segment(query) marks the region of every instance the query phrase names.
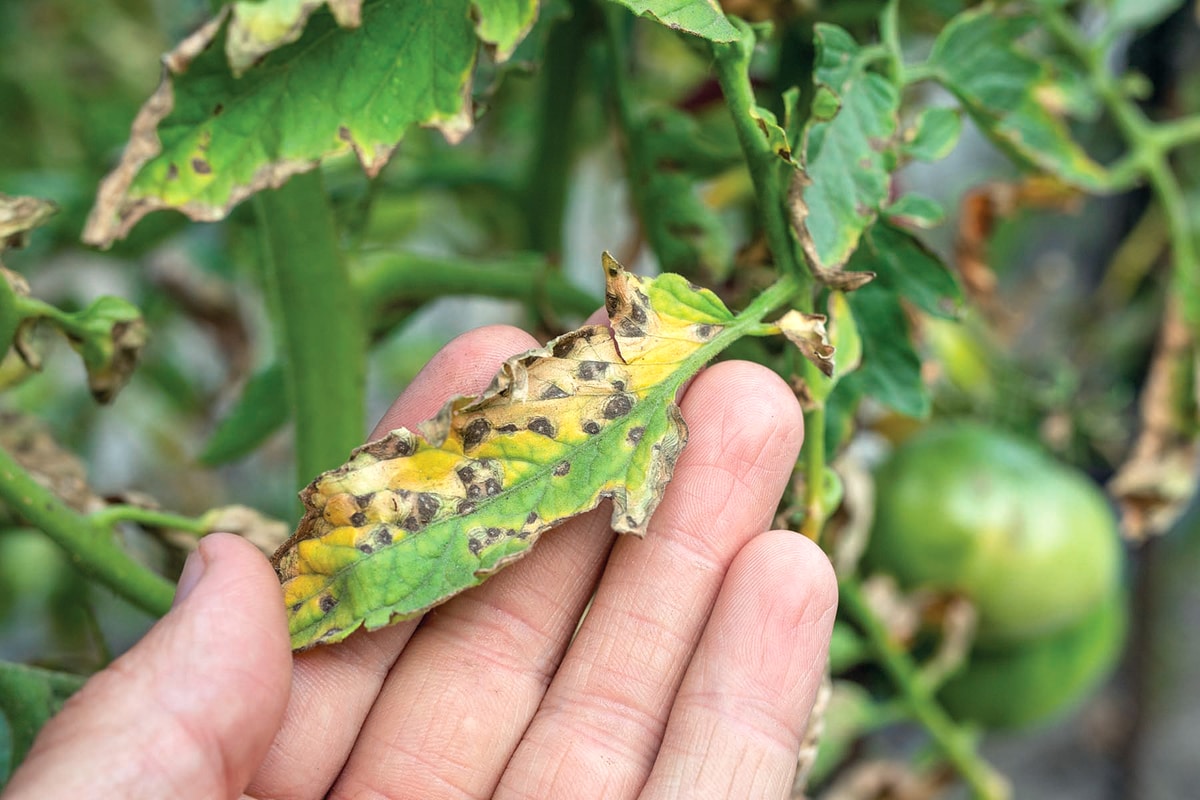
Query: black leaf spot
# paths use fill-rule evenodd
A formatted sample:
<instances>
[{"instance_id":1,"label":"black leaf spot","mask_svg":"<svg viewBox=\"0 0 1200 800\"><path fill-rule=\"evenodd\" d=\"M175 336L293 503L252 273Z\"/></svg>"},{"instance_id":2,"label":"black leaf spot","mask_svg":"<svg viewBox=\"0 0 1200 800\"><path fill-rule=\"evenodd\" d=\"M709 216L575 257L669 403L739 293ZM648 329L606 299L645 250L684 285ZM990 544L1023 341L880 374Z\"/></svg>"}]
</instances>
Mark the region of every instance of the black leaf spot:
<instances>
[{"instance_id":1,"label":"black leaf spot","mask_svg":"<svg viewBox=\"0 0 1200 800\"><path fill-rule=\"evenodd\" d=\"M435 516L441 505L441 501L437 495L426 492L418 493L417 500L417 512L419 521L422 525L426 524Z\"/></svg>"},{"instance_id":2,"label":"black leaf spot","mask_svg":"<svg viewBox=\"0 0 1200 800\"><path fill-rule=\"evenodd\" d=\"M584 422L582 428L584 432L590 435L596 435L601 431L601 427L595 420L589 420Z\"/></svg>"},{"instance_id":3,"label":"black leaf spot","mask_svg":"<svg viewBox=\"0 0 1200 800\"><path fill-rule=\"evenodd\" d=\"M632 398L626 394L618 394L609 399L605 404L602 412L604 417L611 420L625 416L632 410L633 404Z\"/></svg>"},{"instance_id":4,"label":"black leaf spot","mask_svg":"<svg viewBox=\"0 0 1200 800\"><path fill-rule=\"evenodd\" d=\"M487 420L481 417L476 419L471 422L463 429L462 436L464 449L469 449L474 447L481 443L491 430L491 423Z\"/></svg>"},{"instance_id":5,"label":"black leaf spot","mask_svg":"<svg viewBox=\"0 0 1200 800\"><path fill-rule=\"evenodd\" d=\"M558 477L566 476L571 470L571 464L567 461L562 461L554 467L553 474Z\"/></svg>"},{"instance_id":6,"label":"black leaf spot","mask_svg":"<svg viewBox=\"0 0 1200 800\"><path fill-rule=\"evenodd\" d=\"M528 429L533 432L552 439L556 435L556 430L548 418L540 416L530 420L528 424Z\"/></svg>"}]
</instances>

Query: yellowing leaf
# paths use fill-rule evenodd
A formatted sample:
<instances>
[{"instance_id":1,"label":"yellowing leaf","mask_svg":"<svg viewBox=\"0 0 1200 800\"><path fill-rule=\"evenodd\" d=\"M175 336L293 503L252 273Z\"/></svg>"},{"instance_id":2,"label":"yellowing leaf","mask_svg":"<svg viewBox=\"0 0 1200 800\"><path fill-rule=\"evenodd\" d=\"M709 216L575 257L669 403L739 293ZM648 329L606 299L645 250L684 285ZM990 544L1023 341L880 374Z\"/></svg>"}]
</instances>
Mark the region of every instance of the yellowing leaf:
<instances>
[{"instance_id":1,"label":"yellowing leaf","mask_svg":"<svg viewBox=\"0 0 1200 800\"><path fill-rule=\"evenodd\" d=\"M611 498L613 529L642 536L687 438L686 427L674 399L679 386L708 359L743 331L730 328L737 320L714 294L670 273L649 281L630 274L606 254L606 306L612 326L586 326L505 363L487 390L477 398L455 398L415 432L402 428L355 451L347 465L321 475L301 493L307 510L295 534L273 557L283 587L293 648L339 641L362 625L371 630L418 614L481 581L525 553L544 531Z\"/></svg>"}]
</instances>

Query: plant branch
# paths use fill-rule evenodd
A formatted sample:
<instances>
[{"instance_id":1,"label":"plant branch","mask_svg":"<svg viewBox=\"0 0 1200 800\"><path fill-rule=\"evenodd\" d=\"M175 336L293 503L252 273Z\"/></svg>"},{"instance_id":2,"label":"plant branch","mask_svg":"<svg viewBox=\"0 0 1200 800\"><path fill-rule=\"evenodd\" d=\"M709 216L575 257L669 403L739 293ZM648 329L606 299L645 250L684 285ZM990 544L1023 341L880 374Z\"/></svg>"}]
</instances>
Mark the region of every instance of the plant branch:
<instances>
[{"instance_id":1,"label":"plant branch","mask_svg":"<svg viewBox=\"0 0 1200 800\"><path fill-rule=\"evenodd\" d=\"M1000 800L1009 796L1010 791L1004 779L979 756L969 738L946 714L937 702L929 686L922 680L918 670L907 653L896 646L884 626L871 609L855 579L839 579L839 605L861 630L875 654L879 665L896 687L912 714L928 732L946 759L966 782L975 797L985 800Z\"/></svg>"},{"instance_id":2,"label":"plant branch","mask_svg":"<svg viewBox=\"0 0 1200 800\"><path fill-rule=\"evenodd\" d=\"M265 270L289 400L294 410L297 486L303 485L313 476L342 462L351 449L361 442L365 426L366 341L357 300L340 252L335 224L319 170L295 176L281 189L261 192L255 197L263 232Z\"/></svg>"},{"instance_id":3,"label":"plant branch","mask_svg":"<svg viewBox=\"0 0 1200 800\"><path fill-rule=\"evenodd\" d=\"M783 161L767 140L760 125L761 115L756 102L748 72L755 41L754 33L747 24L736 18L730 18L742 35L736 42L711 44L717 77L727 103L752 180L768 244L780 273L793 276L797 282L796 305L801 311L812 312L812 279L807 267L799 257L791 232L786 199L785 169L790 172L795 167Z\"/></svg>"},{"instance_id":4,"label":"plant branch","mask_svg":"<svg viewBox=\"0 0 1200 800\"><path fill-rule=\"evenodd\" d=\"M1161 125L1153 125L1123 90L1119 82L1106 68L1103 50L1091 45L1068 16L1059 9L1044 6L1041 15L1045 26L1062 46L1087 70L1089 79L1125 140L1130 152L1131 162L1146 179L1161 205L1165 215L1174 257L1174 282L1182 297L1185 318L1192 331L1200 331L1200 269L1183 191L1171 169L1168 159L1170 148L1200 139L1200 117L1192 117Z\"/></svg>"},{"instance_id":5,"label":"plant branch","mask_svg":"<svg viewBox=\"0 0 1200 800\"><path fill-rule=\"evenodd\" d=\"M129 505L111 505L88 515L92 523L108 529L122 522L132 522L149 527L180 530L199 536L206 535L209 531L199 518L185 516L169 512Z\"/></svg>"},{"instance_id":6,"label":"plant branch","mask_svg":"<svg viewBox=\"0 0 1200 800\"><path fill-rule=\"evenodd\" d=\"M41 530L67 552L75 566L84 574L98 581L120 596L148 612L160 616L169 611L175 590L171 583L135 560L119 546L111 530L70 508L54 493L39 483L19 465L7 450L0 448L0 499L22 518Z\"/></svg>"}]
</instances>

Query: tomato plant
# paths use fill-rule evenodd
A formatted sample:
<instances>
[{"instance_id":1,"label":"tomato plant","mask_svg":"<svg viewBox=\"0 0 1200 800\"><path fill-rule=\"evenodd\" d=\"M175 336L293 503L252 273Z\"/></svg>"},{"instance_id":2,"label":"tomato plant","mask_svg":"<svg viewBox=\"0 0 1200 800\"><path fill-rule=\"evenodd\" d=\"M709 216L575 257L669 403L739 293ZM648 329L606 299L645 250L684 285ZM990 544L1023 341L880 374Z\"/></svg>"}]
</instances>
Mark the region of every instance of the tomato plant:
<instances>
[{"instance_id":1,"label":"tomato plant","mask_svg":"<svg viewBox=\"0 0 1200 800\"><path fill-rule=\"evenodd\" d=\"M1133 540L1175 529L1196 481L1195 361L1200 299L1194 204L1200 107L1183 0L785 2L781 0L368 0L147 3L142 0L45 0L0 6L0 280L0 546L6 627L0 633L0 781L62 700L169 608L183 555L209 530L236 530L272 552L298 520L295 492L360 444L365 424L454 332L499 318L549 339L569 332L626 285L655 299L612 306L630 321L658 310L684 343L630 399L613 383L605 389L644 422L608 439L606 459L633 430L680 438L663 420L676 387L708 358L743 357L767 365L792 385L805 411L806 443L777 522L822 543L837 566L842 597L832 670L840 689L813 792L841 792L881 767L860 756L891 746L876 730L906 725L929 739L928 753L901 768L929 796L959 780L977 797L1004 797L1005 786L955 715L1001 726L1040 718L1092 687L1119 649L1123 572L1111 507ZM505 517L480 526L484 539L446 522L438 532L458 548L454 592L480 580L480 553L515 542L534 501L505 494ZM585 391L562 417L522 416L528 464L550 447L528 431L589 431ZM88 646L22 650L29 628L57 627ZM451 415L448 441L475 444L503 425ZM681 274L657 284L594 269L606 248L636 272ZM625 527L640 531L666 478L628 491L638 506ZM372 587L430 564L399 555L397 569L366 568ZM906 590L934 589L942 607L877 589L892 577ZM555 509L547 525L612 491L607 483ZM911 433L872 479L871 448ZM965 600L980 623L973 639L946 609ZM369 600L347 624L387 622L388 610ZM428 503L386 524L429 523L439 513ZM319 623L338 603L296 598ZM414 597L404 614L443 600L446 588ZM390 533L358 553L399 552ZM51 622L24 611L53 596ZM308 508L301 541L325 512ZM621 347L645 343L618 330ZM1146 583L1142 556L1130 570Z\"/></svg>"}]
</instances>

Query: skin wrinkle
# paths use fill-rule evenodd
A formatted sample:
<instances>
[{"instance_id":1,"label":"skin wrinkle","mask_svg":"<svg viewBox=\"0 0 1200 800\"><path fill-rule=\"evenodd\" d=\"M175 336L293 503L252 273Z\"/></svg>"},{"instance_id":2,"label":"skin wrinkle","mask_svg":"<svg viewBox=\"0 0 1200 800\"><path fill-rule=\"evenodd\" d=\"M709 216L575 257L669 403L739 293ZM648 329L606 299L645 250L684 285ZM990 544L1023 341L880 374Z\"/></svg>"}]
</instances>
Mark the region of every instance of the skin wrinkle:
<instances>
[{"instance_id":1,"label":"skin wrinkle","mask_svg":"<svg viewBox=\"0 0 1200 800\"><path fill-rule=\"evenodd\" d=\"M589 538L585 551L576 538L549 543L472 594L428 615L411 641L412 623L351 640L332 651L356 650L348 659L300 658L295 662L296 687L311 694L292 702L291 758L307 776L318 776L302 796L344 798L463 798L495 796L583 798L661 797L669 779L677 796L696 799L722 789L733 797L758 797L781 786L785 760L754 726L771 731L811 701L811 686L779 686L800 676L812 678L819 655L797 649L827 633L808 624L832 601L826 574L814 573L817 583L796 580L794 572L817 566L810 544L791 533L760 536L754 520L764 484L787 482L781 462L795 459L798 437L779 435L781 420L800 417L785 386L760 368L728 362L701 374L683 408L695 438L679 464L689 492L668 491L651 538ZM202 688L185 699L181 721L164 722L156 717L172 710L162 705L136 737L160 735L185 751L172 759L177 791L217 791L210 782L251 768L270 739L262 715L244 720L249 703L225 703L207 718L191 711L227 695ZM223 631L225 652L262 629L256 623L228 634L203 605L181 641L198 640L197 658L145 676L140 686L189 685L201 674L262 691L240 664L230 669L206 669L204 644ZM533 717L546 682L534 666L568 653L542 706L559 706L559 717ZM583 609L608 560L593 612L574 646L568 646L576 608ZM738 428L732 409L753 402L781 412ZM726 763L662 764L665 753L691 749ZM194 762L228 755L224 776L215 762L192 786L183 785ZM200 733L217 742L243 742L242 748L206 753ZM396 403L397 418L429 398L417 387L410 403ZM341 771L343 744L366 769ZM356 711L372 706L360 719L379 719L354 738ZM705 466L714 450L730 450L727 464ZM327 742L313 730L305 706L326 726ZM286 684L277 684L271 706L281 713ZM259 586L258 609L278 593ZM248 796L283 800L278 790L249 792ZM504 763L517 764L519 742L528 767L505 770ZM208 719L214 729L189 732L188 727ZM452 628L463 634L457 646L446 646ZM736 509L708 509L723 496ZM725 721L735 711L744 716L741 728ZM286 652L286 640L279 635L276 661ZM244 648L248 655L269 656L265 648ZM752 473L739 479L729 462ZM84 715L85 727L99 727L94 716ZM710 694L730 686L726 701ZM737 430L737 442L720 440ZM704 527L703 538L685 532ZM360 673L368 686L353 685ZM407 644L404 660L394 657Z\"/></svg>"},{"instance_id":2,"label":"skin wrinkle","mask_svg":"<svg viewBox=\"0 0 1200 800\"><path fill-rule=\"evenodd\" d=\"M407 684L404 698L422 697L431 681L440 687L460 674L462 668L478 661L470 652L476 645L475 619L488 626L496 625L496 615L510 615L509 606L517 609L511 620L521 619L537 643L515 648L491 643L485 647L500 654L509 649L525 650L528 663L506 663L501 671L471 670L463 678L463 694L419 703L422 708L431 709L435 718L416 716L434 734L437 718L456 715L455 709L481 707L480 712L512 723L503 729L489 728L486 734L475 731L440 734L456 760L466 759L475 772L488 773L488 764L494 762L492 780L473 788L484 796L490 795L502 769L519 742L546 689L599 574L613 535L608 529L607 516L593 513L573 520L535 552L476 591L459 596L430 614L412 645L421 684L414 686L409 671L392 676L398 687ZM398 722L387 711L392 700L384 699L378 724L406 724L408 739L422 738L410 722ZM375 745L410 754L417 745L399 739L379 745L366 744L359 748L370 752ZM426 655L431 649L443 654L455 635L464 638L456 654L441 656L436 664ZM373 768L375 760L369 756L349 766L348 771ZM530 641L530 635L509 637L509 645ZM368 780L377 790L385 787L384 780ZM487 750L472 749L472 742L486 742ZM531 623L535 620L548 630L540 634ZM562 609L557 613L544 614L547 606ZM477 700L480 691L489 696Z\"/></svg>"},{"instance_id":3,"label":"skin wrinkle","mask_svg":"<svg viewBox=\"0 0 1200 800\"><path fill-rule=\"evenodd\" d=\"M318 648L296 658L292 697L282 726L249 789L252 794L283 800L285 787L289 788L288 800L315 800L324 796L331 783L338 778L356 745L358 732L382 692L401 651L405 649L418 623L410 620L375 632L356 631L336 648ZM456 337L425 365L402 396L392 404L372 433L372 440L401 425L411 427L435 414L450 395L476 394L485 388L504 359L537 345L530 335L510 326L487 326ZM314 714L330 721L325 727L332 733L319 747L302 747L309 738L306 731ZM323 671L340 662L342 666L335 679L327 680Z\"/></svg>"},{"instance_id":4,"label":"skin wrinkle","mask_svg":"<svg viewBox=\"0 0 1200 800\"><path fill-rule=\"evenodd\" d=\"M703 619L719 591L722 576L742 544L767 525L774 509L750 511L759 492L716 507L713 497L730 496L712 491L714 486L728 490L731 481L704 474L710 452L727 450L758 454L753 463L794 462L800 436L771 436L783 419L792 418L797 423L788 430L798 432L801 418L790 391L779 379L752 365L727 363L702 372L684 400L684 415L695 434L681 457L677 477L656 514L645 543L618 540L608 571L625 576L621 586L604 583L586 623L554 683L567 687L556 692L553 685L523 744L500 787L513 786L517 775L539 785L548 796L571 790L598 797L596 786L576 780L564 787L546 784L546 771L537 764L548 760L559 763L577 756L571 745L579 740L578 725L568 725L570 708L580 693L617 693L625 703L638 702L638 710L656 723L639 734L650 739L642 743L651 764L667 722L667 713L703 625ZM689 644L664 668L645 669L656 677L651 698L629 700L630 679L616 672L598 672L595 663L630 661L629 648L637 648L637 636L619 646L598 633L608 624L621 626L630 608L645 616L647 607L657 609L667 625ZM754 395L754 402L781 409L763 429L734 426L731 419L740 392ZM614 766L610 772L618 786L609 797L627 796L646 781L645 762ZM773 466L748 477L749 485L761 487L773 473L780 489L790 473ZM665 585L649 579L669 560L685 579ZM590 720L590 727L608 728L607 739L628 739L632 734L622 731L618 723L598 724ZM745 430L736 448L721 440L720 431ZM691 563L708 559L711 569L692 570ZM742 508L742 514L727 512L730 505ZM610 742L593 750L612 749ZM592 750L584 758L595 759Z\"/></svg>"}]
</instances>

